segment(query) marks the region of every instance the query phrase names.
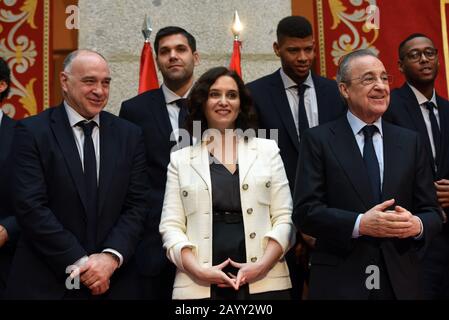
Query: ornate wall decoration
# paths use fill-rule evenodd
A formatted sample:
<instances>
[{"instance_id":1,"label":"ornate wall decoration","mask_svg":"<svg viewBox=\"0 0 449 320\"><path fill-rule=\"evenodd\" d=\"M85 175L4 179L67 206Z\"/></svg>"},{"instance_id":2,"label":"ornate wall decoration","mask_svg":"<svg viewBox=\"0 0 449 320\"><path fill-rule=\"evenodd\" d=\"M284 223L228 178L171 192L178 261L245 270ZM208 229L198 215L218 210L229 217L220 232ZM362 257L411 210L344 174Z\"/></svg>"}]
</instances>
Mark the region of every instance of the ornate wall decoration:
<instances>
[{"instance_id":1,"label":"ornate wall decoration","mask_svg":"<svg viewBox=\"0 0 449 320\"><path fill-rule=\"evenodd\" d=\"M361 49L365 49L369 48L377 54L379 52L374 44L379 35L379 30L375 28L370 28L370 23L373 15L367 10L367 6L377 6L376 0L350 0L351 7L344 6L341 0L329 0L329 5L333 20L332 30L336 30L339 26L341 34L338 39L333 41L331 54L335 65L337 65L340 58L344 55L354 50ZM345 31L341 29L341 24L344 24Z\"/></svg>"},{"instance_id":2,"label":"ornate wall decoration","mask_svg":"<svg viewBox=\"0 0 449 320\"><path fill-rule=\"evenodd\" d=\"M49 61L50 57L49 46L49 26L50 0L0 0L0 56L7 61L12 73L12 84L9 99L3 104L2 108L5 113L17 119L37 114L49 105Z\"/></svg>"},{"instance_id":3,"label":"ornate wall decoration","mask_svg":"<svg viewBox=\"0 0 449 320\"><path fill-rule=\"evenodd\" d=\"M440 72L435 85L437 92L441 95L447 97L449 83L446 75L449 71L449 54L447 18L449 14L449 0L427 0L424 5L422 0L314 0L315 8L315 26L318 46L317 65L321 74L330 78L335 78L339 59L347 53L358 49L369 48L377 54L385 66L388 73L393 75L393 87L400 87L404 82L404 78L398 69L398 47L401 41L413 33L423 33L430 37L439 51Z\"/></svg>"}]
</instances>

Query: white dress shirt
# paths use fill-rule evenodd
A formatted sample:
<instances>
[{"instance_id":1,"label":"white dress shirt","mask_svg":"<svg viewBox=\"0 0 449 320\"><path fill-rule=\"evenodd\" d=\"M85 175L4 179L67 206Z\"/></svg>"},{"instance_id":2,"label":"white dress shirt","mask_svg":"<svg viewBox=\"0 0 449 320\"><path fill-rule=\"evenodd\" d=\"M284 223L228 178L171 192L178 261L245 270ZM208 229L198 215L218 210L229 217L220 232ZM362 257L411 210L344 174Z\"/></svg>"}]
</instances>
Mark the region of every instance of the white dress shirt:
<instances>
[{"instance_id":1,"label":"white dress shirt","mask_svg":"<svg viewBox=\"0 0 449 320\"><path fill-rule=\"evenodd\" d=\"M3 116L3 112L0 108L0 127L1 125L1 124Z\"/></svg>"},{"instance_id":2,"label":"white dress shirt","mask_svg":"<svg viewBox=\"0 0 449 320\"><path fill-rule=\"evenodd\" d=\"M378 128L378 132L375 132L372 138L375 151L377 159L379 163L380 178L381 186L382 191L383 177L384 168L383 157L383 134L382 130L381 117L376 122L372 123ZM347 118L350 125L361 154L363 158L363 150L365 141L363 132L362 130L367 124L354 115L349 111L347 113ZM358 238L360 235L359 231L360 223L361 218L363 214L359 214L356 221L353 231L352 236L354 238Z\"/></svg>"},{"instance_id":3,"label":"white dress shirt","mask_svg":"<svg viewBox=\"0 0 449 320\"><path fill-rule=\"evenodd\" d=\"M81 121L92 121L96 122L97 126L93 128L92 135L93 142L95 153L96 160L97 180L97 185L99 180L100 162L100 117L98 113L93 119L89 120L86 119L77 112L65 101L64 102L65 108L68 118L75 140L76 145L78 150L81 161L82 167L84 171L84 153L83 149L84 143L84 133L82 128L76 125L78 123ZM109 252L115 255L119 258L119 266L121 266L123 262L123 256L117 251L111 248L103 249L103 252ZM80 267L89 259L86 255L73 264Z\"/></svg>"},{"instance_id":4,"label":"white dress shirt","mask_svg":"<svg viewBox=\"0 0 449 320\"><path fill-rule=\"evenodd\" d=\"M433 109L439 128L440 126L440 122L438 110L438 106L436 101L436 97L435 90L433 90L432 98L429 100L419 91L414 87L411 84L407 83L415 95L421 110L424 120L426 126L427 132L430 142L433 157L435 160L435 155L436 155L432 129L430 120L429 111L424 104L427 102L433 102L436 107Z\"/></svg>"},{"instance_id":5,"label":"white dress shirt","mask_svg":"<svg viewBox=\"0 0 449 320\"><path fill-rule=\"evenodd\" d=\"M383 139L382 122L381 117L372 124L378 128L378 132L375 132L372 138L375 151L377 159L379 164L380 173L381 191L383 186L384 166ZM347 118L352 130L354 135L361 154L363 158L363 150L365 141L364 136L362 129L368 124L364 122L354 115L348 110L347 114ZM363 213L359 214L355 223L352 235L353 238L358 238L360 235L359 231L360 223ZM423 225L421 219L418 217L421 227L421 231L418 236L414 237L414 239L421 239L423 232Z\"/></svg>"},{"instance_id":6,"label":"white dress shirt","mask_svg":"<svg viewBox=\"0 0 449 320\"><path fill-rule=\"evenodd\" d=\"M83 129L79 126L76 125L82 121L94 121L97 125L93 129L92 133L92 137L95 153L96 161L97 181L97 185L99 180L100 160L100 137L99 139L100 131L99 129L100 125L100 118L98 113L92 120L88 120L83 117L65 102L64 103L70 125L72 129L74 135L75 141L79 154L81 160L81 164L84 172L84 134Z\"/></svg>"},{"instance_id":7,"label":"white dress shirt","mask_svg":"<svg viewBox=\"0 0 449 320\"><path fill-rule=\"evenodd\" d=\"M168 88L164 83L161 86L165 99L169 116L170 122L173 130L171 135L174 135L175 139L174 141L179 141L179 131L178 133L179 128L178 124L180 109L176 103L176 101L182 98L187 98L190 92L191 88L187 91L185 95L181 97Z\"/></svg>"},{"instance_id":8,"label":"white dress shirt","mask_svg":"<svg viewBox=\"0 0 449 320\"><path fill-rule=\"evenodd\" d=\"M380 118L372 124L379 129L374 134L372 138L375 151L377 159L379 163L380 175L381 191L382 189L384 168L383 145L383 135L381 118ZM347 113L347 118L352 130L354 135L362 157L363 157L363 150L365 142L364 135L362 129L368 124L364 122L354 115L349 111Z\"/></svg>"},{"instance_id":9,"label":"white dress shirt","mask_svg":"<svg viewBox=\"0 0 449 320\"><path fill-rule=\"evenodd\" d=\"M308 87L304 93L304 101L308 122L309 124L309 128L317 126L319 124L318 109L316 93L313 80L310 71L308 76L304 82ZM299 120L298 107L299 103L298 88L298 84L291 79L281 68L280 73L286 92L287 97L289 104L293 117L299 140Z\"/></svg>"}]
</instances>

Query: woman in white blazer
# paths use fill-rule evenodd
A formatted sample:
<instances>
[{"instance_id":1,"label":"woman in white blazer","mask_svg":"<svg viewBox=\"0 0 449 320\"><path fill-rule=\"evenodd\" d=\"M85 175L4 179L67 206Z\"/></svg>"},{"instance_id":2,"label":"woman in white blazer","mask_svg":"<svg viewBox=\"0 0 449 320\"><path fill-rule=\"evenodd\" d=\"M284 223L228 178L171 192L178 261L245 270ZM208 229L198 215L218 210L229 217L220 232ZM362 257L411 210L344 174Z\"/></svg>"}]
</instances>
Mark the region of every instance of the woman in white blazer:
<instances>
[{"instance_id":1,"label":"woman in white blazer","mask_svg":"<svg viewBox=\"0 0 449 320\"><path fill-rule=\"evenodd\" d=\"M289 299L291 284L287 265L283 257L295 241L295 230L291 220L292 200L284 167L275 141L250 137L250 129L254 129L255 118L251 100L240 77L234 72L221 66L210 70L201 76L192 89L189 100L190 115L187 123L190 133L201 132L196 144L172 153L168 170L166 190L160 225L160 230L168 257L177 267L173 293L173 299ZM194 125L201 125L200 130Z\"/></svg>"}]
</instances>

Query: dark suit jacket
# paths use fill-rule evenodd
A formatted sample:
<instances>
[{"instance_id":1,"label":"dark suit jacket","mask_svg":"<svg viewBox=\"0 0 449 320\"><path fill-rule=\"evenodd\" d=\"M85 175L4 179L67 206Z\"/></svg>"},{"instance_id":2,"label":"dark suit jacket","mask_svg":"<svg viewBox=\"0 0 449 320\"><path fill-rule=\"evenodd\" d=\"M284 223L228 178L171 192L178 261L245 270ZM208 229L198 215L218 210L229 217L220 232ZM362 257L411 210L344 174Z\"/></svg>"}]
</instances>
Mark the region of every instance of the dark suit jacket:
<instances>
[{"instance_id":1,"label":"dark suit jacket","mask_svg":"<svg viewBox=\"0 0 449 320\"><path fill-rule=\"evenodd\" d=\"M430 140L427 131L422 113L416 97L410 87L406 83L400 88L392 90L391 95L390 105L383 118L388 121L402 127L410 129L419 133L424 144L429 161L432 165L432 171L435 171L433 166L434 162L431 149ZM448 101L437 95L436 98L438 106L438 111L440 120L441 140L441 149L439 161L440 165L434 175L434 180L445 179L449 179L449 101Z\"/></svg>"},{"instance_id":2,"label":"dark suit jacket","mask_svg":"<svg viewBox=\"0 0 449 320\"><path fill-rule=\"evenodd\" d=\"M271 74L247 84L254 101L259 121L259 127L262 129L278 129L278 145L280 149L280 153L285 167L291 190L293 190L296 174L299 146L298 137L293 117L279 70ZM318 107L319 123L322 124L338 118L346 109L341 98L335 81L318 76L312 73L312 77L315 87Z\"/></svg>"},{"instance_id":3,"label":"dark suit jacket","mask_svg":"<svg viewBox=\"0 0 449 320\"><path fill-rule=\"evenodd\" d=\"M47 299L61 299L69 292L65 288L66 268L88 253L85 248L86 238L86 197L82 167L72 130L69 124L65 108L61 105L19 122L17 128L14 149L15 168L14 179L14 206L17 218L22 231L13 262L7 293L8 298ZM147 181L144 146L141 131L138 127L107 112L100 112L100 168L98 198L98 222L96 238L96 253L106 248L113 248L123 255L124 263L114 274L111 279L111 286L105 297L112 298L136 298L137 277L135 275L135 264L132 257L142 231L147 208Z\"/></svg>"},{"instance_id":4,"label":"dark suit jacket","mask_svg":"<svg viewBox=\"0 0 449 320\"><path fill-rule=\"evenodd\" d=\"M174 268L167 258L164 250L162 246L162 240L159 231L159 226L167 178L167 169L170 159L170 152L176 143L170 140L172 129L167 109L164 94L161 88L145 92L122 103L120 113L120 117L129 120L143 129L151 189L150 206L151 210L146 222L144 237L138 247L136 256L140 274L147 276L157 276L165 268Z\"/></svg>"},{"instance_id":5,"label":"dark suit jacket","mask_svg":"<svg viewBox=\"0 0 449 320\"><path fill-rule=\"evenodd\" d=\"M441 220L437 212L437 202L430 168L422 145L417 134L406 129L395 126L383 121L384 167L384 175L382 193L382 201L394 198L397 204L407 209L421 219L424 229L423 238L419 240L410 239L374 238L363 236L353 240L352 234L358 214L366 212L375 205L368 182L368 177L359 148L345 115L336 121L308 130L302 140L298 168L298 176L295 193L295 207L293 219L298 228L303 232L317 238L316 248L311 257L311 271L309 295L311 299L366 299L369 293L365 286L365 282L368 276L365 272L367 266L377 262L382 253L395 295L399 299L415 299L421 297L420 276L417 253L418 248L431 239L441 229Z\"/></svg>"},{"instance_id":6,"label":"dark suit jacket","mask_svg":"<svg viewBox=\"0 0 449 320\"><path fill-rule=\"evenodd\" d=\"M15 216L13 211L11 198L12 194L11 190L12 162L11 151L13 140L15 121L4 114L0 125L0 224L7 230L9 239L5 245L0 250L0 298L5 287L15 246L19 232L19 230Z\"/></svg>"}]
</instances>

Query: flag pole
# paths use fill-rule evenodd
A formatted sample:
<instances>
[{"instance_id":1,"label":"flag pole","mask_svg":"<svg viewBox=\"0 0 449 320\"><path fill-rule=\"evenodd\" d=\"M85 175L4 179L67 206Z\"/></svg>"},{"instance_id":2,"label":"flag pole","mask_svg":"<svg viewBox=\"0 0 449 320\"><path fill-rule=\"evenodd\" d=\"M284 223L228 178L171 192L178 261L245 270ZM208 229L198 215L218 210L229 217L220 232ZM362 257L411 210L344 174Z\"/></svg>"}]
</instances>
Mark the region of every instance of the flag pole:
<instances>
[{"instance_id":1,"label":"flag pole","mask_svg":"<svg viewBox=\"0 0 449 320\"><path fill-rule=\"evenodd\" d=\"M145 16L142 28L142 33L144 37L145 41L142 50L140 64L139 83L138 94L142 93L146 91L159 88L159 84L156 69L154 63L153 52L150 41L150 37L152 32L151 21L150 17L146 15Z\"/></svg>"}]
</instances>

